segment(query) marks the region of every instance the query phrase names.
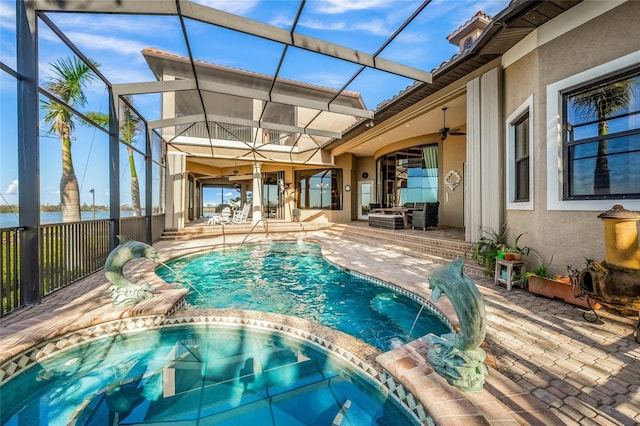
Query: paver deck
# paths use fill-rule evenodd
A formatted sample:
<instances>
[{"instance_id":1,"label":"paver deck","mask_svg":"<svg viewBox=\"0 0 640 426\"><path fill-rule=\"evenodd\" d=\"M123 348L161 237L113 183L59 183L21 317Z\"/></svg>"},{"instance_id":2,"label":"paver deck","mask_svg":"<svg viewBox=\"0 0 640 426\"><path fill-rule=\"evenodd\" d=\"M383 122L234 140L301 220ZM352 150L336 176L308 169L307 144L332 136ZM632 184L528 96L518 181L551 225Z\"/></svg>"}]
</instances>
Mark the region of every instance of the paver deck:
<instances>
[{"instance_id":1,"label":"paver deck","mask_svg":"<svg viewBox=\"0 0 640 426\"><path fill-rule=\"evenodd\" d=\"M522 289L506 290L489 279L473 277L485 300L488 324L486 340L490 348L492 368L486 387L488 393L468 394L465 401L456 403L456 394L443 399L441 382L436 393L433 383L439 380L420 359L423 348L415 342L379 358L411 383L408 387L415 393L432 393L433 401L428 409L440 413L436 418L437 424L527 424L634 425L640 423L640 346L633 337L636 318L625 318L603 312L600 321L591 324L582 318L583 309L562 302L536 296ZM56 327L69 327L71 323L86 324L99 321L103 315L120 316L148 312L153 309L149 306L114 313L104 295L107 284L103 274L99 272L90 277L44 298L41 304L13 312L0 320L0 353L28 345L33 333L55 334ZM437 265L405 255L388 247L384 249L344 240L320 231L305 234L322 242L324 255L332 262L405 288L425 297L429 296L427 277ZM160 242L155 245L164 259L176 254L210 247L218 241L204 239L178 242ZM483 410L484 418L458 416L460 407L468 413L479 407ZM503 406L484 398L490 394L499 399ZM505 418L505 405L512 416Z\"/></svg>"}]
</instances>

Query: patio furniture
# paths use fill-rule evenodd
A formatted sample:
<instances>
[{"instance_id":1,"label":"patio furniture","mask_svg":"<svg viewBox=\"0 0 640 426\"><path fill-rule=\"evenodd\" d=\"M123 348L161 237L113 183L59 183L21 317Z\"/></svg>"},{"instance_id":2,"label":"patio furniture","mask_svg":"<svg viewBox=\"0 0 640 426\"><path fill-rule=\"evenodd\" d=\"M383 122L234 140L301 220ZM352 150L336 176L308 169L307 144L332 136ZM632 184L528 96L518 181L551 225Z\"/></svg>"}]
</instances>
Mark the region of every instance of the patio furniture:
<instances>
[{"instance_id":1,"label":"patio furniture","mask_svg":"<svg viewBox=\"0 0 640 426\"><path fill-rule=\"evenodd\" d=\"M219 213L215 213L207 220L206 224L210 225L217 224L230 223L231 213L231 208L228 206L223 207Z\"/></svg>"},{"instance_id":2,"label":"patio furniture","mask_svg":"<svg viewBox=\"0 0 640 426\"><path fill-rule=\"evenodd\" d=\"M295 222L299 222L301 218L301 210L297 208L294 208L292 211L292 221Z\"/></svg>"},{"instance_id":3,"label":"patio furniture","mask_svg":"<svg viewBox=\"0 0 640 426\"><path fill-rule=\"evenodd\" d=\"M416 210L420 210L424 207L423 206L424 203L418 202L419 203L413 202L408 202L404 204L405 209L407 209L407 214L406 212L408 226L412 226L413 220L413 212Z\"/></svg>"},{"instance_id":4,"label":"patio furniture","mask_svg":"<svg viewBox=\"0 0 640 426\"><path fill-rule=\"evenodd\" d=\"M514 284L519 284L524 286L524 281L522 278L523 270L525 265L524 261L509 261L502 259L496 257L496 263L494 275L494 284L502 283L506 284L507 289L509 292Z\"/></svg>"},{"instance_id":5,"label":"patio furniture","mask_svg":"<svg viewBox=\"0 0 640 426\"><path fill-rule=\"evenodd\" d=\"M368 217L369 221L369 226L372 227L387 229L403 229L405 221L404 219L404 215L400 214L369 213Z\"/></svg>"},{"instance_id":6,"label":"patio furniture","mask_svg":"<svg viewBox=\"0 0 640 426\"><path fill-rule=\"evenodd\" d=\"M412 229L421 228L426 231L427 228L433 227L437 227L438 223L438 216L439 202L429 202L424 204L423 208L420 210L414 210L412 220Z\"/></svg>"},{"instance_id":7,"label":"patio furniture","mask_svg":"<svg viewBox=\"0 0 640 426\"><path fill-rule=\"evenodd\" d=\"M233 216L231 220L231 223L238 224L247 222L250 208L251 207L249 204L245 204L243 208L241 210L235 211Z\"/></svg>"}]
</instances>

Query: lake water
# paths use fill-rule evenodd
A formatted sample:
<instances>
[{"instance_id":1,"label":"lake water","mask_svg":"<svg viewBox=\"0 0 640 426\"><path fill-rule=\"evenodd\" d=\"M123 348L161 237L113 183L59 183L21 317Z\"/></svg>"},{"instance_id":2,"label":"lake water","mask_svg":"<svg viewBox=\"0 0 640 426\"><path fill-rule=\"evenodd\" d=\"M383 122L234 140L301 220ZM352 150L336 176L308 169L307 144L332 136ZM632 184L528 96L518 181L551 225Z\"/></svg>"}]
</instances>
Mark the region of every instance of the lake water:
<instances>
[{"instance_id":1,"label":"lake water","mask_svg":"<svg viewBox=\"0 0 640 426\"><path fill-rule=\"evenodd\" d=\"M17 227L19 223L17 213L0 213L0 228L4 228ZM41 212L40 217L41 224L50 223L62 223L62 212ZM94 220L94 211L81 211L81 218L83 221L88 220ZM95 219L107 219L109 216L109 211L95 211ZM121 217L129 217L133 215L133 211L129 210L125 210L120 212Z\"/></svg>"}]
</instances>

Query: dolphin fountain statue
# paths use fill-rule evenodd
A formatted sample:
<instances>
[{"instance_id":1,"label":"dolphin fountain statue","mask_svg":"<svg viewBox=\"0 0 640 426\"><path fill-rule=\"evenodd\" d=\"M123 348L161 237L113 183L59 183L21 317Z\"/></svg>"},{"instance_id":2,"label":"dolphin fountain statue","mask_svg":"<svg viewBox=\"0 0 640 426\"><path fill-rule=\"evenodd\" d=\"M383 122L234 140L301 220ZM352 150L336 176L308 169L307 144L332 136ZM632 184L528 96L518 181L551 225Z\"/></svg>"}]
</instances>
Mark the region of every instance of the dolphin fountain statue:
<instances>
[{"instance_id":1,"label":"dolphin fountain statue","mask_svg":"<svg viewBox=\"0 0 640 426\"><path fill-rule=\"evenodd\" d=\"M120 243L115 249L111 251L105 262L105 273L106 277L112 284L109 290L109 296L111 297L113 306L118 307L124 307L134 305L142 301L154 297L151 292L152 286L147 283L141 285L137 285L127 280L124 276L122 271L125 264L135 258L144 257L153 261L159 260L159 257L155 249L151 246L123 235L117 235Z\"/></svg>"},{"instance_id":2,"label":"dolphin fountain statue","mask_svg":"<svg viewBox=\"0 0 640 426\"><path fill-rule=\"evenodd\" d=\"M479 347L485 339L486 333L486 316L483 298L474 283L463 273L464 259L457 259L445 266L440 267L433 272L429 278L429 284L432 291L431 300L436 302L443 293L449 298L458 316L460 329L458 333L454 332L438 336L430 334L420 339L429 344L427 356L436 371L450 383L464 391L477 391L482 390L488 369L484 362L486 358L486 352Z\"/></svg>"}]
</instances>

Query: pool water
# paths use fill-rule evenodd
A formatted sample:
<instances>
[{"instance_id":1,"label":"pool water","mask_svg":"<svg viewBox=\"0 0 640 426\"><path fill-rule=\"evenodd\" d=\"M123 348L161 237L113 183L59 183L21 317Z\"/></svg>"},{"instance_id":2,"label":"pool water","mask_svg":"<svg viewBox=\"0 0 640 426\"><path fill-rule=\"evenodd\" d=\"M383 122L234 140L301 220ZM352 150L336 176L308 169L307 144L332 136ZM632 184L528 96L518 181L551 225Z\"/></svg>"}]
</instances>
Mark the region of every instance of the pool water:
<instances>
[{"instance_id":1,"label":"pool water","mask_svg":"<svg viewBox=\"0 0 640 426\"><path fill-rule=\"evenodd\" d=\"M318 244L273 243L244 246L236 249L212 251L204 255L190 256L177 259L168 263L169 268L160 266L155 272L167 282L181 283L190 290L186 297L187 303L196 308L232 308L265 311L290 315L314 321L349 334L385 351L429 333L440 335L450 332L448 325L430 309L421 309L422 305L417 301L394 290L353 274L326 261Z\"/></svg>"},{"instance_id":2,"label":"pool water","mask_svg":"<svg viewBox=\"0 0 640 426\"><path fill-rule=\"evenodd\" d=\"M103 338L45 359L17 376L1 387L0 399L1 425L110 425L159 424L182 425L263 425L270 426L323 425L415 425L418 421L394 399L379 391L379 385L353 370L340 360L308 343L277 334L253 330L210 325L195 325L155 329Z\"/></svg>"}]
</instances>

